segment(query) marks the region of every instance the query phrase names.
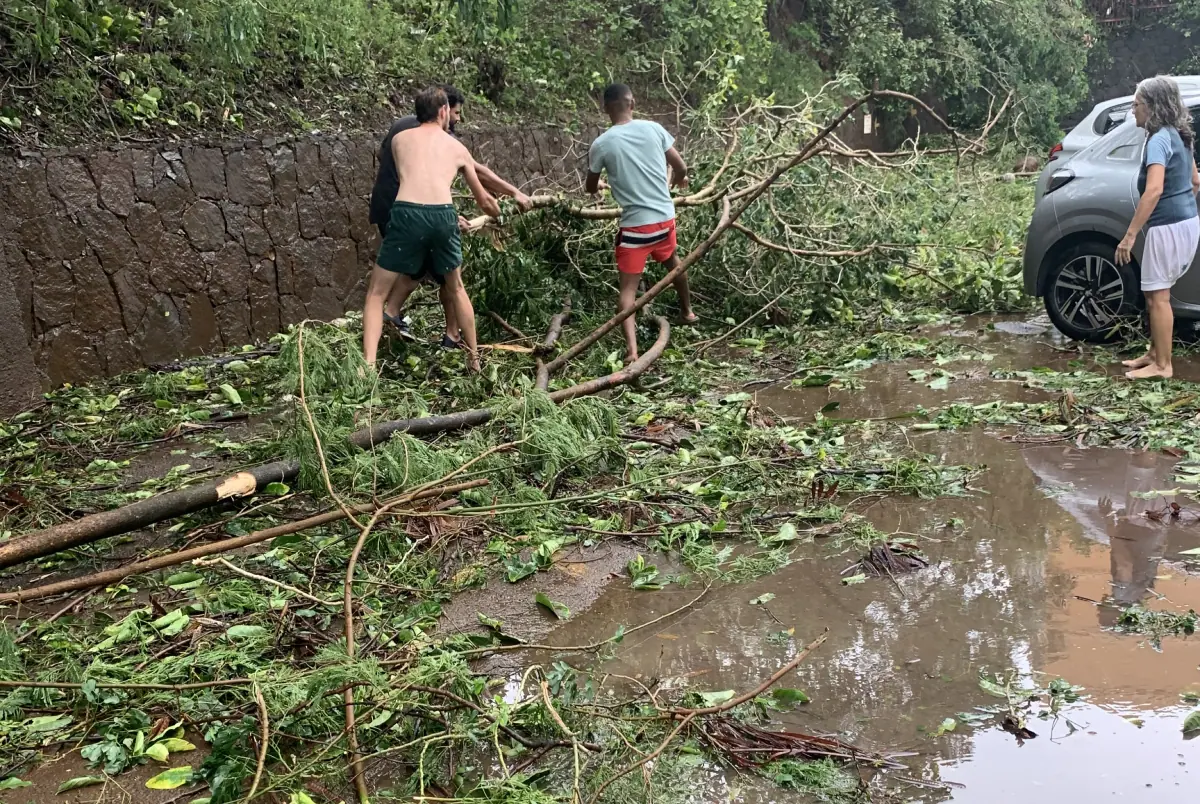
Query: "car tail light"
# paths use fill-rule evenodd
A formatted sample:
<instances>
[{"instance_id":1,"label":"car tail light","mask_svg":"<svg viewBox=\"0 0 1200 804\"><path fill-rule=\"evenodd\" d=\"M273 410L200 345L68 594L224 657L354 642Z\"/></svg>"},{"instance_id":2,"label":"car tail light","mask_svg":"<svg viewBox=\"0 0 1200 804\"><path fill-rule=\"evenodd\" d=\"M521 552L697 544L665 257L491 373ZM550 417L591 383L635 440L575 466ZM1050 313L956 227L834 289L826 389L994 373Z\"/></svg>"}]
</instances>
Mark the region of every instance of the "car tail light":
<instances>
[{"instance_id":1,"label":"car tail light","mask_svg":"<svg viewBox=\"0 0 1200 804\"><path fill-rule=\"evenodd\" d=\"M1049 180L1045 193L1048 194L1064 186L1075 178L1074 172L1067 168L1063 168L1053 172Z\"/></svg>"},{"instance_id":2,"label":"car tail light","mask_svg":"<svg viewBox=\"0 0 1200 804\"><path fill-rule=\"evenodd\" d=\"M1063 144L1060 142L1052 147L1049 152L1048 161L1054 161L1063 150Z\"/></svg>"}]
</instances>

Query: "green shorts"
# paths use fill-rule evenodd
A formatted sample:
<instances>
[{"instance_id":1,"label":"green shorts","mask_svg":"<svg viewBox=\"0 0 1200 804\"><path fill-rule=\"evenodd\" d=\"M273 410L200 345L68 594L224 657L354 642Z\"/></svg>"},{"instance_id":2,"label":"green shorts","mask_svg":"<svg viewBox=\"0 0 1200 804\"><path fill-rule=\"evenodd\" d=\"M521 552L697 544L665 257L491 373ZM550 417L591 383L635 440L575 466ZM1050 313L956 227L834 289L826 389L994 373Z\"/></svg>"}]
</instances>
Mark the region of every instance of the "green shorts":
<instances>
[{"instance_id":1,"label":"green shorts","mask_svg":"<svg viewBox=\"0 0 1200 804\"><path fill-rule=\"evenodd\" d=\"M385 235L377 256L377 264L386 270L405 275L417 280L427 276L439 284L444 283L446 275L460 267L462 260L461 244L457 213L453 205L427 205L397 201L393 203Z\"/></svg>"}]
</instances>

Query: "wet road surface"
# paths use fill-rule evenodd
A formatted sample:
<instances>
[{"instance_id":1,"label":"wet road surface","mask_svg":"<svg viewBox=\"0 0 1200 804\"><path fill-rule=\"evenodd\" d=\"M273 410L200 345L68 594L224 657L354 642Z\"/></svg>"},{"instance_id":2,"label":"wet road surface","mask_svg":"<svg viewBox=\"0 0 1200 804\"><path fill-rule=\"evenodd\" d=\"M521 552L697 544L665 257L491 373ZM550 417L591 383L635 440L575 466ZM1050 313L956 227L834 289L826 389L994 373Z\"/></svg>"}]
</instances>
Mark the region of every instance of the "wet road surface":
<instances>
[{"instance_id":1,"label":"wet road surface","mask_svg":"<svg viewBox=\"0 0 1200 804\"><path fill-rule=\"evenodd\" d=\"M1017 444L977 430L957 433L911 433L914 446L946 463L987 464L972 496L931 501L889 497L854 507L879 529L918 542L932 564L916 573L843 586L842 572L859 557L822 541L801 552L802 560L755 582L715 589L691 611L628 639L601 671L712 691L753 688L826 628L830 639L781 686L802 688L813 702L778 718L783 727L808 733L835 734L869 749L913 751L911 775L936 786L908 789L904 800L978 802L1115 800L1169 804L1196 801L1200 783L1200 740L1184 741L1181 723L1196 706L1183 702L1184 693L1200 693L1200 639L1168 636L1157 651L1144 636L1113 632L1119 606L1141 601L1147 608L1181 612L1200 608L1200 574L1189 574L1183 551L1200 546L1200 505L1181 495L1147 495L1170 488L1174 459L1158 454ZM993 357L977 376L954 381L942 392L910 379L916 361L877 365L863 372L861 390L770 388L757 394L761 405L784 417L809 418L833 397L843 402L838 415L883 417L958 400L1021 399L1029 390L987 378L992 368L1064 367L1081 355L1067 353L1036 325L986 334ZM1063 706L1054 717L1028 719L1035 738L1020 741L1000 727L999 716L937 735L945 719L1004 703L979 687L983 672L1009 674L1030 687L1044 687L1056 677L1084 688L1081 700ZM552 644L585 644L612 634L618 624L644 622L669 612L696 595L693 588L638 593L616 579L585 613L553 631ZM803 798L732 779L728 789L711 793L751 801L797 801ZM1154 514L1176 500L1183 515L1156 521ZM749 603L767 592L776 595L766 606Z\"/></svg>"}]
</instances>

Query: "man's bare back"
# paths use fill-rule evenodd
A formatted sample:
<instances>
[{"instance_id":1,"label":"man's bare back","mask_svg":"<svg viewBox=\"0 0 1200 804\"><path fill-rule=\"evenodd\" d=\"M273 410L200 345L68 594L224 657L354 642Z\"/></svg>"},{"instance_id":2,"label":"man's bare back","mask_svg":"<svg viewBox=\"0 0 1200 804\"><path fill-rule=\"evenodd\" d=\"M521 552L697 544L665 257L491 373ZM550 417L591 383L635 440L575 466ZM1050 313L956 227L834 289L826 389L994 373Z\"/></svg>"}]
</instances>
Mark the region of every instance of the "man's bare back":
<instances>
[{"instance_id":1,"label":"man's bare back","mask_svg":"<svg viewBox=\"0 0 1200 804\"><path fill-rule=\"evenodd\" d=\"M398 134L394 137L391 145L399 182L396 200L411 203L433 205L452 203L451 187L458 173L469 164L473 167L474 163L467 149L435 121Z\"/></svg>"}]
</instances>

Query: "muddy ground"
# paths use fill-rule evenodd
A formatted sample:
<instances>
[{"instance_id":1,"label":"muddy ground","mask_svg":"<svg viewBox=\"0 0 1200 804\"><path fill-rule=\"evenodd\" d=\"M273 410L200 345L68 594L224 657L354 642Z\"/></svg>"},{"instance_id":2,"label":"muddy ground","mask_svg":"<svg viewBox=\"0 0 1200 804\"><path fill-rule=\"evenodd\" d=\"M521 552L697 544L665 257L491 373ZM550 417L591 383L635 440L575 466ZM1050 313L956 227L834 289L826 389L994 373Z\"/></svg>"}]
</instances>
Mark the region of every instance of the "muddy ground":
<instances>
[{"instance_id":1,"label":"muddy ground","mask_svg":"<svg viewBox=\"0 0 1200 804\"><path fill-rule=\"evenodd\" d=\"M1200 506L1184 495L1143 496L1170 488L1175 459L1162 454L1079 448L1071 442L1023 443L1010 432L975 430L956 433L907 431L914 446L946 463L987 465L968 497L934 499L866 497L850 505L881 530L918 543L932 563L913 574L843 585L844 572L858 558L815 543L801 561L752 583L714 588L693 608L629 638L602 668L614 690L629 684L620 675L668 689L689 685L708 690L749 689L795 655L805 639L826 628L830 639L783 686L802 688L812 702L780 718L783 725L805 733L835 734L872 750L915 752L906 761L917 784L896 794L903 800L974 802L1118 800L1162 803L1195 801L1200 769L1200 741L1185 741L1180 724L1191 709L1183 696L1200 692L1200 641L1170 636L1157 649L1146 637L1113 632L1119 607L1142 601L1146 608L1177 611L1200 608L1200 576L1190 574L1180 552L1200 546ZM1094 368L1093 356L1059 339L1044 321L974 318L956 332L995 356L939 392L912 378L911 371L929 367L915 360L878 364L859 375L860 389L794 388L787 384L759 388L757 401L770 415L807 421L832 400L841 403L831 416L888 420L897 428L914 409L999 399L1030 401L1039 393L1018 383L990 379L994 369L1066 368L1075 360ZM697 587L638 592L613 576L637 548L617 540L567 558L543 583L576 614L561 625L543 611L510 604L504 583L454 601L445 618L449 627L471 627L477 612L529 610L511 623L513 633L555 645L583 645L609 637L619 624L649 621L695 598ZM1081 698L1043 720L1032 710L1023 739L1003 729L996 717L975 728L966 723L999 704L978 682L982 672L1005 674L1037 687L1059 677L1083 689ZM716 778L700 800L799 801L807 799L740 778ZM1182 515L1156 522L1155 512L1178 501ZM1200 362L1184 359L1179 374L1200 379ZM532 660L546 663L571 656L547 654ZM503 659L491 659L490 672L504 669ZM515 683L522 667L509 666Z\"/></svg>"},{"instance_id":2,"label":"muddy ground","mask_svg":"<svg viewBox=\"0 0 1200 804\"><path fill-rule=\"evenodd\" d=\"M1200 693L1200 642L1176 636L1155 640L1113 630L1121 607L1140 602L1149 609L1179 612L1200 608L1200 575L1185 551L1200 547L1200 504L1171 488L1176 459L1166 454L1082 448L1075 442L997 429L929 431L914 427L913 413L959 402L1037 401L1049 395L1018 380L995 379L1004 370L1102 368L1100 353L1065 342L1041 319L975 317L929 334L957 336L985 357L953 364L953 379L939 390L929 361L880 362L829 387L798 387L793 381L750 385L760 411L778 421L811 422L815 416L875 420L941 463L986 466L964 496L932 500L878 495L837 500L880 530L918 545L931 564L918 572L845 584L860 553L824 538L801 547L785 569L748 583L713 586L693 607L628 636L597 668L585 652L499 653L477 663L475 670L509 679L512 693L529 667L563 661L596 671L603 691L616 697L640 684L654 689L747 690L790 660L814 635L827 630L829 640L779 686L802 689L812 701L773 718L785 729L839 737L869 750L906 753L907 771L886 773L871 786L877 800L981 802L1109 800L1170 804L1196 801L1200 741L1185 741L1180 727ZM503 619L506 632L543 645L578 646L605 641L618 629L660 618L694 600L703 587L671 584L661 591L634 591L624 568L640 552L667 574L681 569L632 538L608 537L565 547L552 568L517 586L494 576L485 587L453 596L438 623L439 634L480 630L479 613ZM24 775L35 787L0 795L7 802L190 801L143 788L157 767L143 766L102 786L53 795L61 782L91 773L75 751L65 751ZM690 792L695 802L803 802L810 798L708 765L707 784ZM1053 712L1016 694L1002 700L980 685L981 674L1010 679L1013 687L1043 688L1057 677L1082 689ZM165 447L149 451L129 467L131 481L160 475L181 460L206 473L228 467ZM534 590L568 606L573 615L564 623L530 602ZM385 761L369 769L373 789L386 788L393 769ZM1177 367L1182 379L1200 381L1200 359L1184 356ZM1027 717L1024 733L1003 727L1003 712L1009 706ZM182 760L198 766L207 748L197 735L198 751ZM1179 516L1157 517L1171 502L1180 505ZM130 539L129 550L145 549L146 541Z\"/></svg>"}]
</instances>

